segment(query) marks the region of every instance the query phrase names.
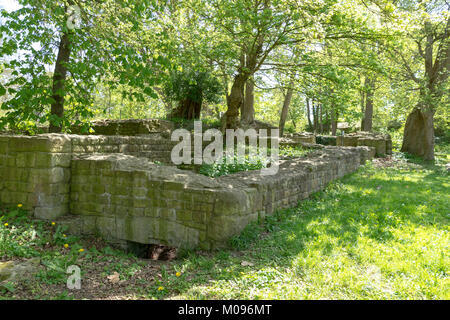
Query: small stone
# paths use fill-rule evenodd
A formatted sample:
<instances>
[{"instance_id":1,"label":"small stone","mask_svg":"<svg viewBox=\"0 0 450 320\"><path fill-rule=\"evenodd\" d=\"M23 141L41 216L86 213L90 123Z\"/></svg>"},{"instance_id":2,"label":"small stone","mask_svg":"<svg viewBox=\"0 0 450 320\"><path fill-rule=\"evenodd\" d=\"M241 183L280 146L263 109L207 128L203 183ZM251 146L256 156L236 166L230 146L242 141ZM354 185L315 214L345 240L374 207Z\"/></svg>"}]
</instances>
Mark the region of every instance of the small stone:
<instances>
[{"instance_id":1,"label":"small stone","mask_svg":"<svg viewBox=\"0 0 450 320\"><path fill-rule=\"evenodd\" d=\"M27 277L36 273L38 268L40 264L40 258L34 258L24 261L14 261L0 262L0 288L10 282L16 282L20 279Z\"/></svg>"}]
</instances>

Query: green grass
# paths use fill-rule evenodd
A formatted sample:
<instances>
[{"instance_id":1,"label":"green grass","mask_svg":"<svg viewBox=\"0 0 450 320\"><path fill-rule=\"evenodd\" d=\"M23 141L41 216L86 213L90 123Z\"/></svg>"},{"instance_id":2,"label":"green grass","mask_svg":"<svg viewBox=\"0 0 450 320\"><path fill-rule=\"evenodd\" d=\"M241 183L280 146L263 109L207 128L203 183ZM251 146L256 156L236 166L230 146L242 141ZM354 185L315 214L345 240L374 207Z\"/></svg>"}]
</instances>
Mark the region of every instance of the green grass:
<instances>
[{"instance_id":1,"label":"green grass","mask_svg":"<svg viewBox=\"0 0 450 320\"><path fill-rule=\"evenodd\" d=\"M232 251L224 251L210 258L193 255L181 264L181 269L192 278L181 287L179 297L191 299L400 299L450 299L449 270L450 266L449 249L450 187L448 175L434 167L376 169L372 166L366 166L357 173L329 186L326 191L318 193L310 200L302 202L297 208L280 212L263 224L255 224L247 228L243 234L232 241L233 245L241 251L235 256ZM242 266L242 261L250 262L253 266Z\"/></svg>"},{"instance_id":2,"label":"green grass","mask_svg":"<svg viewBox=\"0 0 450 320\"><path fill-rule=\"evenodd\" d=\"M231 249L213 252L183 251L179 259L171 263L152 264L103 245L93 244L91 240L63 236L64 231L48 222L30 221L19 208L3 214L0 227L0 260L17 259L23 257L41 257L43 267L34 281L0 290L0 298L35 298L56 299L86 298L205 299L450 299L450 271L450 182L448 174L440 166L401 163L393 167L376 167L370 163L355 173L331 184L325 191L317 193L293 209L280 211L263 222L250 224L241 235L230 240ZM71 264L81 265L84 287L77 292L65 289L65 268ZM116 272L120 273L121 285L110 284L106 278ZM92 278L101 285L95 290L89 287L90 280L84 278ZM64 248L63 243L69 243L69 248ZM80 247L87 249L80 254Z\"/></svg>"}]
</instances>

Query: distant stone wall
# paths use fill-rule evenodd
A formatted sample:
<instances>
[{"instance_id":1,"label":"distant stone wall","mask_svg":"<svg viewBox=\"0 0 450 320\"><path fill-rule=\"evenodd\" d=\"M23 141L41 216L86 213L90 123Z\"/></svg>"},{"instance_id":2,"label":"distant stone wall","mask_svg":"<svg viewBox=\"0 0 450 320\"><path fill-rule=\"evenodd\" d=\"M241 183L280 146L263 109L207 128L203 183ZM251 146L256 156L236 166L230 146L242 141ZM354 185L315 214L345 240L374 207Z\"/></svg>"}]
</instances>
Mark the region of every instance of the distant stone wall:
<instances>
[{"instance_id":1,"label":"distant stone wall","mask_svg":"<svg viewBox=\"0 0 450 320\"><path fill-rule=\"evenodd\" d=\"M391 137L388 135L373 134L365 133L355 133L336 137L336 146L354 146L352 147L360 146L367 146L375 148L377 157L384 157L392 154L392 144Z\"/></svg>"},{"instance_id":2,"label":"distant stone wall","mask_svg":"<svg viewBox=\"0 0 450 320\"><path fill-rule=\"evenodd\" d=\"M171 163L171 151L178 142L173 142L168 138L157 135L149 136L91 136L69 135L72 142L72 152L76 154L83 154L104 153L108 154L113 153L120 153L133 156L146 158L152 161L157 161L168 164Z\"/></svg>"},{"instance_id":3,"label":"distant stone wall","mask_svg":"<svg viewBox=\"0 0 450 320\"><path fill-rule=\"evenodd\" d=\"M375 152L377 157L384 157L392 154L392 141L389 135L365 132L360 132L356 133L352 133L338 136L322 136L320 135L315 138L318 144L326 145L339 146L349 146L353 147L362 146L367 146L375 148Z\"/></svg>"},{"instance_id":4,"label":"distant stone wall","mask_svg":"<svg viewBox=\"0 0 450 320\"><path fill-rule=\"evenodd\" d=\"M336 146L336 136L318 135L316 135L316 143L323 145Z\"/></svg>"},{"instance_id":5,"label":"distant stone wall","mask_svg":"<svg viewBox=\"0 0 450 320\"><path fill-rule=\"evenodd\" d=\"M284 137L280 143L286 145L300 143L306 143L315 144L316 142L316 137L314 134L304 133L297 133L293 134L285 134Z\"/></svg>"},{"instance_id":6,"label":"distant stone wall","mask_svg":"<svg viewBox=\"0 0 450 320\"><path fill-rule=\"evenodd\" d=\"M100 120L92 123L92 127L94 135L116 135L131 136L166 132L170 132L174 130L174 125L171 121L156 119L130 119L128 120ZM91 134L89 133L83 133L81 127L73 126L70 131L74 134Z\"/></svg>"}]
</instances>

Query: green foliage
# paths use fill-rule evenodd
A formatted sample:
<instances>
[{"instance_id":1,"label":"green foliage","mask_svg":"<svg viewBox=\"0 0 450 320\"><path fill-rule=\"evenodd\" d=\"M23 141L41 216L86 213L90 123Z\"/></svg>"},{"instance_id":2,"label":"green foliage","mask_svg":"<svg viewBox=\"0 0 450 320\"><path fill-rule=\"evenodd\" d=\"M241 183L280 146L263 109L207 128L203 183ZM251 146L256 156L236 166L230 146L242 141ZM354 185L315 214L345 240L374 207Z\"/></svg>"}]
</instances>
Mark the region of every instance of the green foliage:
<instances>
[{"instance_id":1,"label":"green foliage","mask_svg":"<svg viewBox=\"0 0 450 320\"><path fill-rule=\"evenodd\" d=\"M130 89L122 92L124 96L141 101L147 96L157 97L151 87L159 80L154 70L163 70L169 65L166 56L155 57L152 50L158 39L164 39L164 33L150 27L156 27L149 22L156 18L150 14L160 9L149 1L132 4L122 1L83 2L81 9L81 25L74 29L68 29L67 22L70 18L68 9L72 1L51 1L21 0L19 10L8 12L2 9L0 15L2 22L0 29L0 37L2 44L0 51L0 61L9 73L0 86L0 95L4 97L1 106L3 113L0 123L1 128L8 125L10 129L32 129L49 122L68 126L72 123L77 125L94 115L92 109L96 84L103 80L114 90L119 85L128 85ZM62 33L68 35L71 53L67 67L69 76L65 83L64 92L53 92L53 71L49 70L55 63L58 53L53 44L59 44ZM49 106L54 102L55 95L64 96L66 113L61 119L50 112Z\"/></svg>"},{"instance_id":2,"label":"green foliage","mask_svg":"<svg viewBox=\"0 0 450 320\"><path fill-rule=\"evenodd\" d=\"M220 82L209 72L201 72L196 69L188 69L188 70L181 68L181 70L175 70L170 73L169 79L163 85L165 95L170 99L177 102L185 100L190 100L199 103L205 102L214 103L218 103L220 100L220 96L222 93L222 88Z\"/></svg>"},{"instance_id":3,"label":"green foliage","mask_svg":"<svg viewBox=\"0 0 450 320\"><path fill-rule=\"evenodd\" d=\"M243 171L258 170L265 168L270 164L270 156L262 156L259 154L248 153L243 157L238 157L236 153L232 156L227 155L219 159L213 164L203 164L199 169L199 173L211 177L217 177ZM279 148L279 157L286 158L297 158L305 156L310 151L297 147L283 146Z\"/></svg>"},{"instance_id":4,"label":"green foliage","mask_svg":"<svg viewBox=\"0 0 450 320\"><path fill-rule=\"evenodd\" d=\"M309 153L309 150L305 149L304 149L301 147L282 146L282 147L279 148L279 155L280 157L289 158L297 158L305 156Z\"/></svg>"},{"instance_id":5,"label":"green foliage","mask_svg":"<svg viewBox=\"0 0 450 320\"><path fill-rule=\"evenodd\" d=\"M199 173L211 177L217 177L243 171L255 170L259 170L266 167L269 163L270 159L264 156L256 155L251 155L247 154L243 157L239 157L236 155L231 156L227 155L223 157L218 160L213 164L204 164L199 168Z\"/></svg>"}]
</instances>

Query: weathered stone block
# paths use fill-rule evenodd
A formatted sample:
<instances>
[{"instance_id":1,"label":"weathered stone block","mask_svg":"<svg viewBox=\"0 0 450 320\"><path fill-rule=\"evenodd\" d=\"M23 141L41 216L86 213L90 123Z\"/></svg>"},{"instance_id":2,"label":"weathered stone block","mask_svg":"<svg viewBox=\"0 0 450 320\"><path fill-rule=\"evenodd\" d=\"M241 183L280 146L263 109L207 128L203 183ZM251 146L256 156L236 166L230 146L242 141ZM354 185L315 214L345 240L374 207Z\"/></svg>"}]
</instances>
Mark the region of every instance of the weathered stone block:
<instances>
[{"instance_id":1,"label":"weathered stone block","mask_svg":"<svg viewBox=\"0 0 450 320\"><path fill-rule=\"evenodd\" d=\"M63 206L53 207L39 207L35 208L34 212L34 216L39 219L49 220L53 220L57 218L65 215L69 213L69 209L67 205L61 205Z\"/></svg>"}]
</instances>

